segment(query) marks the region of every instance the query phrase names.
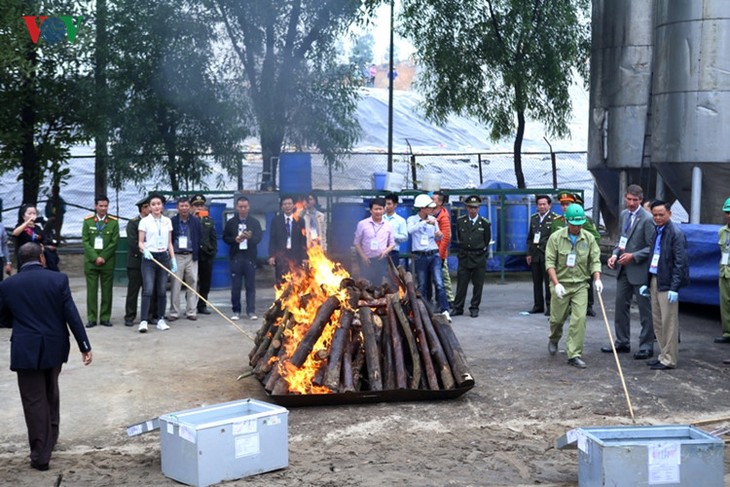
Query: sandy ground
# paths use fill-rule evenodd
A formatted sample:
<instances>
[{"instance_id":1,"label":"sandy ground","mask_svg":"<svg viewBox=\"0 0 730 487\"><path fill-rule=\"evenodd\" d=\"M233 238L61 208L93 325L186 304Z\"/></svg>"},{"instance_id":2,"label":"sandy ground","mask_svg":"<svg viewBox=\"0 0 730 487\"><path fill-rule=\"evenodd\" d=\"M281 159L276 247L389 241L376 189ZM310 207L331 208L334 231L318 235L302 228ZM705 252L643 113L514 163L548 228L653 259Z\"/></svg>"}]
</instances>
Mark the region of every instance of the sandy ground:
<instances>
[{"instance_id":1,"label":"sandy ground","mask_svg":"<svg viewBox=\"0 0 730 487\"><path fill-rule=\"evenodd\" d=\"M289 468L228 483L224 485L409 486L464 486L577 485L577 452L556 450L555 440L573 427L632 424L612 355L599 352L608 341L602 319L589 319L584 355L588 368L581 371L566 365L563 341L556 357L547 355L547 317L519 314L531 306L531 284L525 276L509 276L506 283L498 283L498 276L489 276L479 318L456 317L453 324L468 357L477 386L459 399L449 401L300 408L289 409ZM0 355L5 372L0 373L0 484L16 486L179 486L160 472L159 432L128 438L125 427L166 413L248 397L266 400L265 392L255 378L235 379L248 368L245 359L252 344L245 335L213 314L195 321L176 321L170 331L141 334L122 325L124 288L115 288L113 327L90 329L95 363L83 368L78 351L74 351L61 376L62 404L61 437L48 472L38 472L29 468L27 441L15 376L7 368L10 330L0 328ZM638 424L682 424L708 418L730 416L727 398L730 369L721 360L730 356L730 346L714 344L712 338L720 332L716 311L682 307L679 369L654 372L628 354L620 357ZM85 288L73 259L66 259L76 301L84 316ZM272 301L271 275L261 271L256 306L261 314ZM615 279L605 275L607 313L613 317ZM230 313L228 290L213 292L213 302ZM261 323L242 321L242 328L252 335ZM639 328L634 326L634 348Z\"/></svg>"}]
</instances>

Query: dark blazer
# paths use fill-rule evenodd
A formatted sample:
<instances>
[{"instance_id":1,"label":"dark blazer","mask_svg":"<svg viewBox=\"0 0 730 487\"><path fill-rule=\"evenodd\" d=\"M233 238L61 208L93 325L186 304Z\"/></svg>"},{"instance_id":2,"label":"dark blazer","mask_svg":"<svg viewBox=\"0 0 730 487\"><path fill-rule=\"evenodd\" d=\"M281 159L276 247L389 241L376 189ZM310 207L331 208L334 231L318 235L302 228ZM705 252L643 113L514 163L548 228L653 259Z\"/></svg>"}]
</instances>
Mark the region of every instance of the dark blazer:
<instances>
[{"instance_id":1,"label":"dark blazer","mask_svg":"<svg viewBox=\"0 0 730 487\"><path fill-rule=\"evenodd\" d=\"M189 240L188 245L188 251L192 251L193 261L197 261L199 258L201 231L201 227L200 220L194 215L190 214L187 221L188 229L188 236ZM172 239L176 255L178 252L178 238L181 234L180 223L180 215L176 215L171 218L173 231L172 232Z\"/></svg>"},{"instance_id":2,"label":"dark blazer","mask_svg":"<svg viewBox=\"0 0 730 487\"><path fill-rule=\"evenodd\" d=\"M647 283L647 275L653 249L651 246L655 230L655 226L653 222L652 217L647 211L639 207L636 214L633 225L625 233L624 230L629 214L628 210L623 210L620 215L619 220L619 224L620 236L627 236L626 248L622 251L633 254L633 262L627 266L623 266L616 264L619 274L623 268L630 284L635 285L643 285ZM622 252L618 247L618 242L611 253L618 258Z\"/></svg>"},{"instance_id":3,"label":"dark blazer","mask_svg":"<svg viewBox=\"0 0 730 487\"><path fill-rule=\"evenodd\" d=\"M269 257L285 257L300 262L306 258L306 239L303 219L301 217L293 218L297 213L292 214L291 235L291 250L286 250L287 234L284 213L278 212L271 221L270 228Z\"/></svg>"},{"instance_id":4,"label":"dark blazer","mask_svg":"<svg viewBox=\"0 0 730 487\"><path fill-rule=\"evenodd\" d=\"M678 293L679 289L689 284L689 264L686 249L686 238L682 230L674 223L670 220L665 224L662 232L659 261L657 267L657 287L659 291L674 291ZM652 253L658 233L655 230L650 247Z\"/></svg>"},{"instance_id":5,"label":"dark blazer","mask_svg":"<svg viewBox=\"0 0 730 487\"><path fill-rule=\"evenodd\" d=\"M141 263L142 255L139 249L138 240L139 234L138 229L141 218L138 216L130 219L126 227L126 231L128 246L127 262L126 267L133 269L141 269Z\"/></svg>"},{"instance_id":6,"label":"dark blazer","mask_svg":"<svg viewBox=\"0 0 730 487\"><path fill-rule=\"evenodd\" d=\"M539 263L545 261L545 249L551 233L551 226L558 215L549 209L541 224L538 213L533 214L530 219L530 226L527 239L528 249L528 255L533 258L533 262ZM535 234L539 232L540 234L539 243L533 243Z\"/></svg>"},{"instance_id":7,"label":"dark blazer","mask_svg":"<svg viewBox=\"0 0 730 487\"><path fill-rule=\"evenodd\" d=\"M67 362L70 350L69 327L81 352L89 352L91 348L83 323L72 297L67 274L45 270L38 261L24 264L18 273L0 282L0 314L12 325L10 370L39 370L57 367Z\"/></svg>"},{"instance_id":8,"label":"dark blazer","mask_svg":"<svg viewBox=\"0 0 730 487\"><path fill-rule=\"evenodd\" d=\"M239 255L250 259L255 260L257 256L257 246L261 240L263 232L260 224L257 219L249 215L246 221L246 229L251 231L252 235L248 240L248 248L245 250L240 250L238 242L234 241L238 235L238 226L241 220L237 214L227 220L224 228L223 237L224 242L229 245L229 257L232 259Z\"/></svg>"}]
</instances>

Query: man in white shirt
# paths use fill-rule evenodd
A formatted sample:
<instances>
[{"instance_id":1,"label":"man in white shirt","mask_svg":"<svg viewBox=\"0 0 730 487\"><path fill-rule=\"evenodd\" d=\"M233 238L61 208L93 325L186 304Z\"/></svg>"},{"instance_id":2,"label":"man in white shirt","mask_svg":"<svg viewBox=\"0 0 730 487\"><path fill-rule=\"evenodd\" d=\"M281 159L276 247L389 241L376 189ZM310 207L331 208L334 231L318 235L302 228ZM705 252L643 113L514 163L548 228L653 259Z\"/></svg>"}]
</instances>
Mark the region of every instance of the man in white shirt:
<instances>
[{"instance_id":1,"label":"man in white shirt","mask_svg":"<svg viewBox=\"0 0 730 487\"><path fill-rule=\"evenodd\" d=\"M385 215L383 215L383 219L389 223L393 229L394 238L396 246L390 255L393 262L396 266L399 264L400 256L400 245L408 241L408 233L406 220L396 213L399 200L398 196L394 193L390 193L385 196Z\"/></svg>"}]
</instances>

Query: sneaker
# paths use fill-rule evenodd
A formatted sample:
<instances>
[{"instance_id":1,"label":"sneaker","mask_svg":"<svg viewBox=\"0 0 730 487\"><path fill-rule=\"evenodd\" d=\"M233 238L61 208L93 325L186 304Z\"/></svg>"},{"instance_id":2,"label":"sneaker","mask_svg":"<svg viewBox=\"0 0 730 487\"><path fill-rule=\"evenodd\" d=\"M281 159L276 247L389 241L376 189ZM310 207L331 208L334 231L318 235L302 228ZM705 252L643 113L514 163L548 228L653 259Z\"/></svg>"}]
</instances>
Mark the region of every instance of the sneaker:
<instances>
[{"instance_id":1,"label":"sneaker","mask_svg":"<svg viewBox=\"0 0 730 487\"><path fill-rule=\"evenodd\" d=\"M138 327L138 331L141 333L146 333L148 330L148 322L146 321L141 321Z\"/></svg>"},{"instance_id":2,"label":"sneaker","mask_svg":"<svg viewBox=\"0 0 730 487\"><path fill-rule=\"evenodd\" d=\"M452 321L451 317L448 310L444 310L441 314L446 318L449 323L453 322Z\"/></svg>"},{"instance_id":3,"label":"sneaker","mask_svg":"<svg viewBox=\"0 0 730 487\"><path fill-rule=\"evenodd\" d=\"M250 314L249 316L248 314L248 319L253 320L257 320L258 318L258 316L254 314Z\"/></svg>"},{"instance_id":4,"label":"sneaker","mask_svg":"<svg viewBox=\"0 0 730 487\"><path fill-rule=\"evenodd\" d=\"M162 331L168 330L170 328L163 319L159 319L157 323L157 329L161 330Z\"/></svg>"},{"instance_id":5,"label":"sneaker","mask_svg":"<svg viewBox=\"0 0 730 487\"><path fill-rule=\"evenodd\" d=\"M232 320L239 320L240 318L238 314L233 314L231 317Z\"/></svg>"}]
</instances>

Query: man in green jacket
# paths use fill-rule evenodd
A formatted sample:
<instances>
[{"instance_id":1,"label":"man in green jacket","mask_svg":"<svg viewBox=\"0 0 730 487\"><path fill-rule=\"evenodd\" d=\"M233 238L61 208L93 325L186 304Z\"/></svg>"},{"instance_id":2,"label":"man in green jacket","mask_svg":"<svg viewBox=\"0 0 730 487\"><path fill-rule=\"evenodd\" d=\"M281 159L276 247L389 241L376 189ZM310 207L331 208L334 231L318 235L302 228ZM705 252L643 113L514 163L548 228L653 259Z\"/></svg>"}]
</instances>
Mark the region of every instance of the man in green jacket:
<instances>
[{"instance_id":1,"label":"man in green jacket","mask_svg":"<svg viewBox=\"0 0 730 487\"><path fill-rule=\"evenodd\" d=\"M95 213L88 216L84 219L82 227L82 240L84 251L84 268L87 284L87 315L88 319L87 328L91 328L97 325L97 319L102 326L112 326L111 320L113 279L116 252L119 235L118 221L115 217L108 215L109 199L105 196L96 196L95 201ZM101 283L101 308L99 311L98 300L98 291L99 283Z\"/></svg>"},{"instance_id":2,"label":"man in green jacket","mask_svg":"<svg viewBox=\"0 0 730 487\"><path fill-rule=\"evenodd\" d=\"M586 368L586 363L581 359L585 334L588 281L593 276L596 291L602 292L600 252L596 239L583 226L586 220L583 208L576 204L570 204L563 214L568 226L551 234L546 247L546 267L551 283L551 294L550 333L548 351L554 356L558 349L558 343L562 335L564 323L570 313L570 324L567 338L566 351L568 358L568 364L580 368Z\"/></svg>"},{"instance_id":3,"label":"man in green jacket","mask_svg":"<svg viewBox=\"0 0 730 487\"><path fill-rule=\"evenodd\" d=\"M713 340L717 343L730 343L730 198L727 198L722 209L725 214L726 225L721 227L718 232L718 242L720 249L719 290L720 297L719 300L721 316L722 336L718 337ZM730 363L727 359L724 363Z\"/></svg>"}]
</instances>

